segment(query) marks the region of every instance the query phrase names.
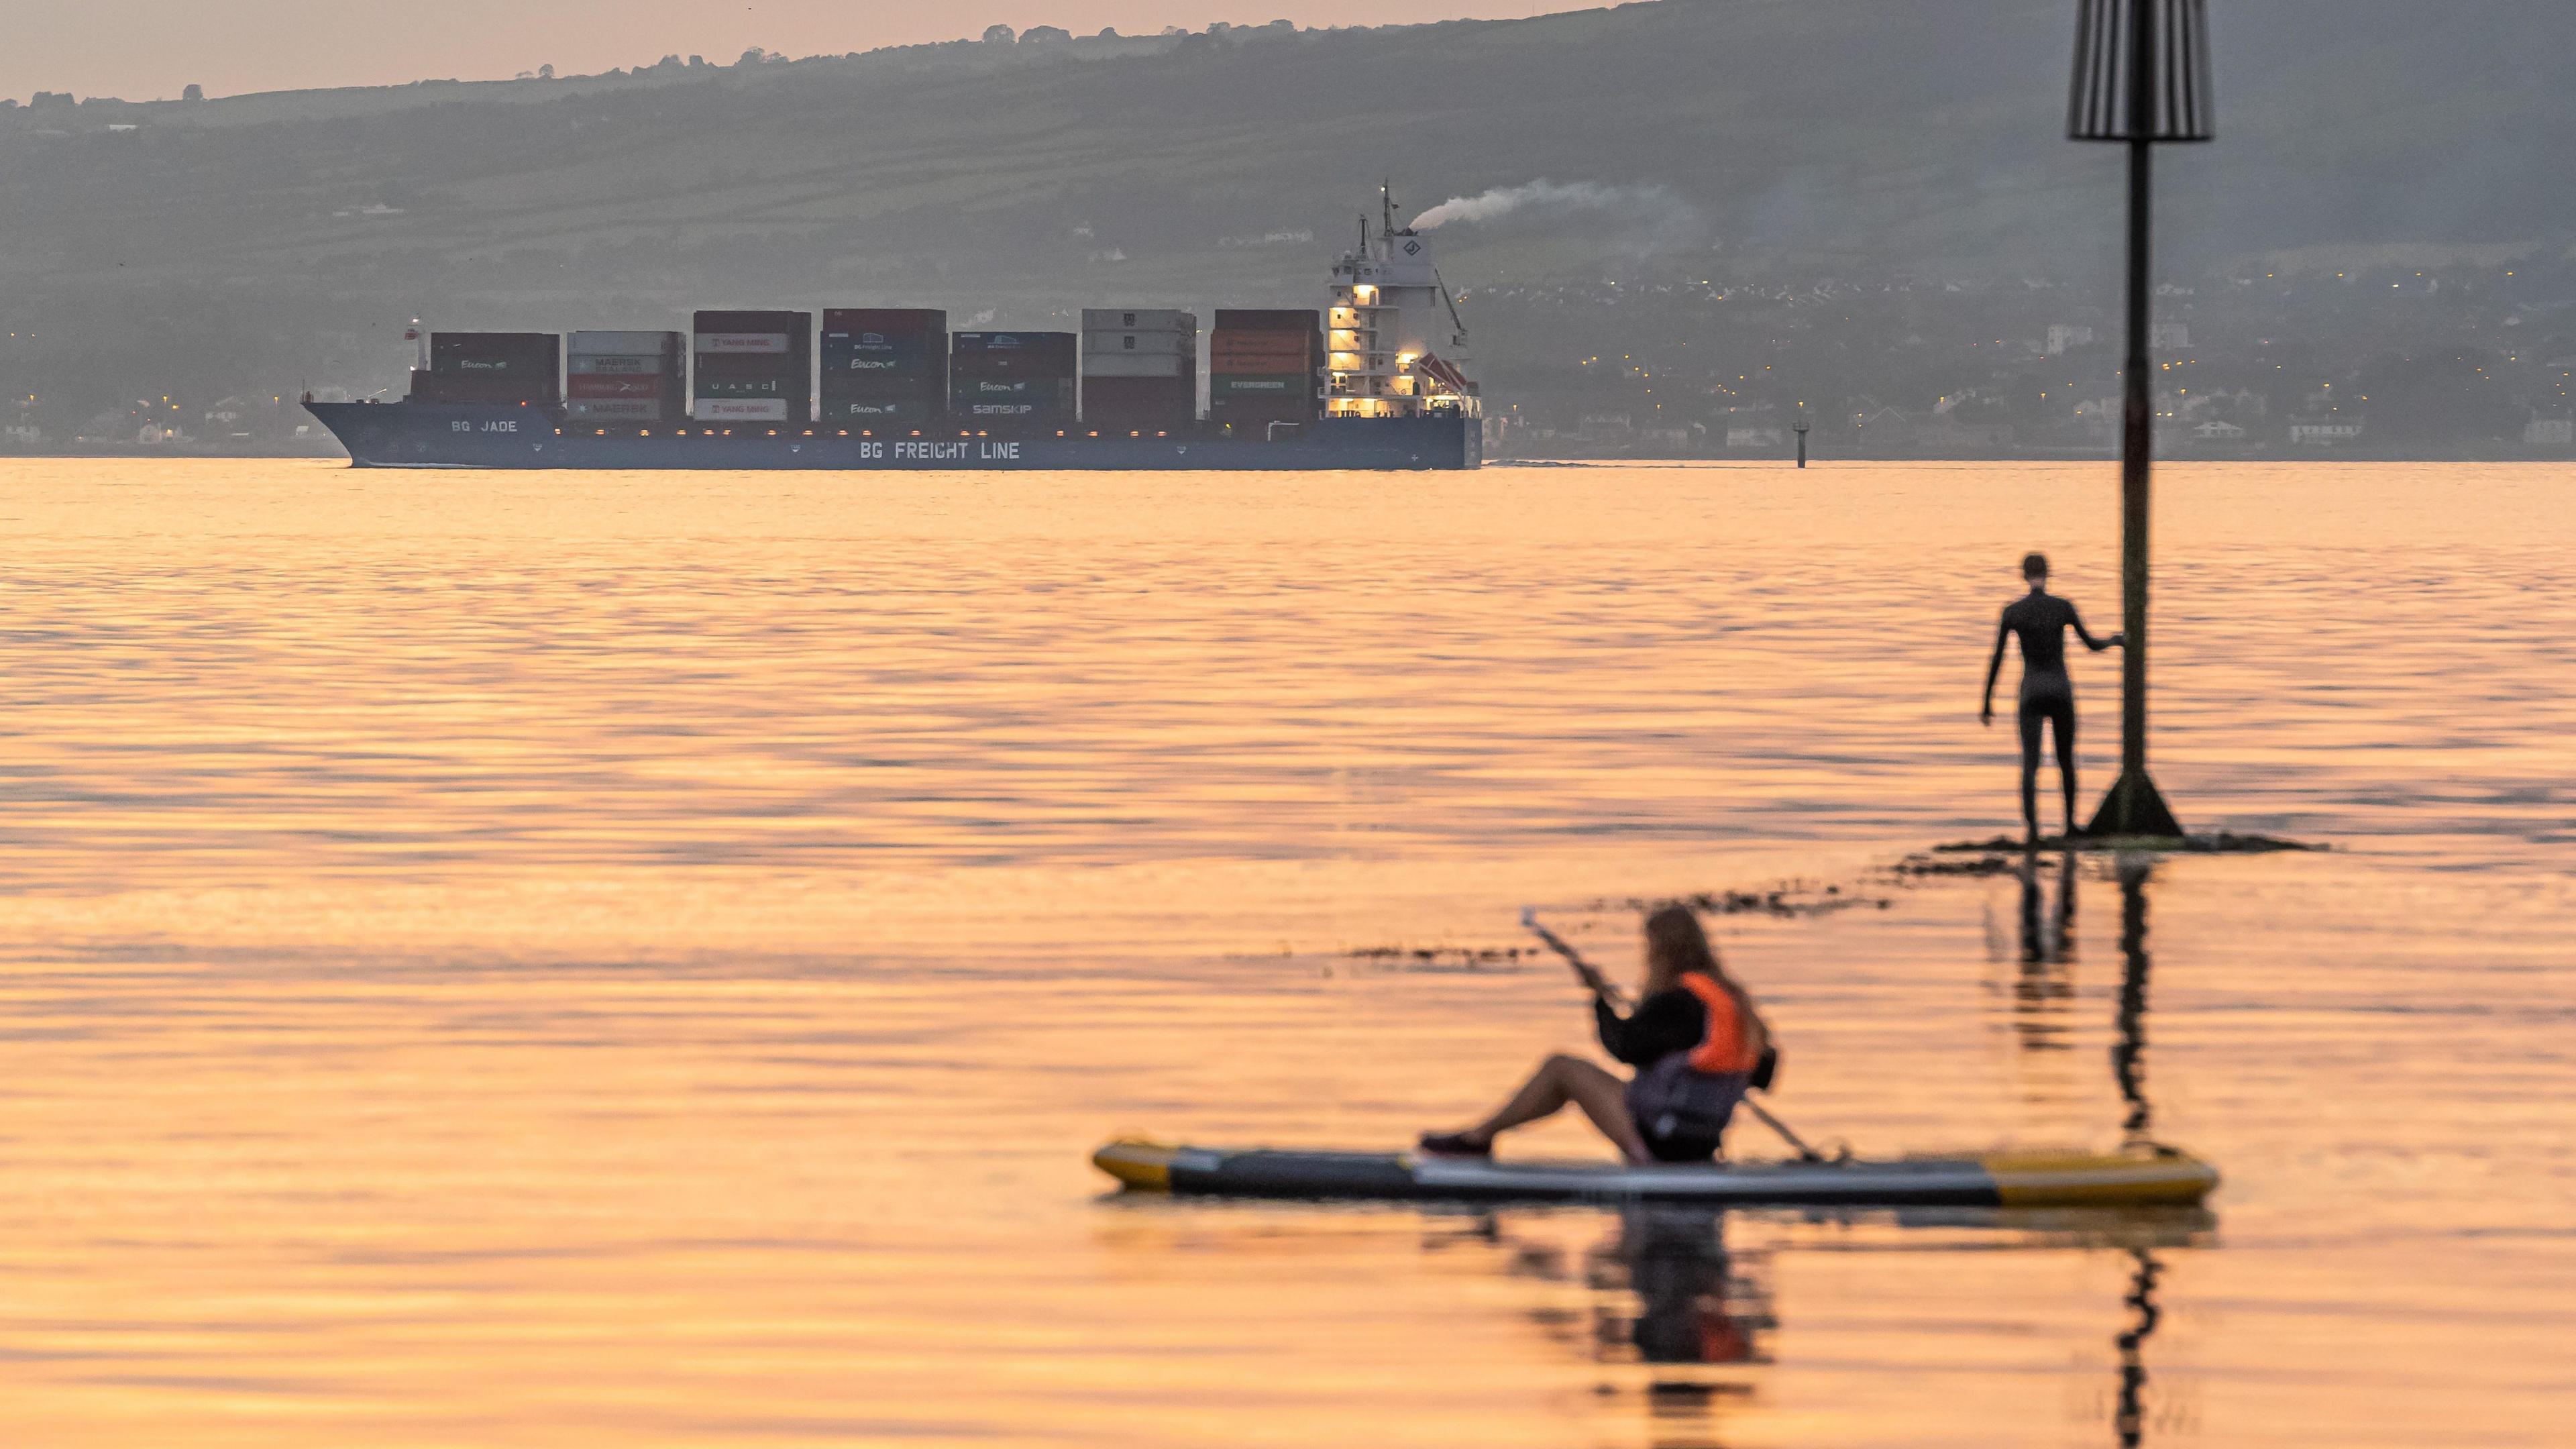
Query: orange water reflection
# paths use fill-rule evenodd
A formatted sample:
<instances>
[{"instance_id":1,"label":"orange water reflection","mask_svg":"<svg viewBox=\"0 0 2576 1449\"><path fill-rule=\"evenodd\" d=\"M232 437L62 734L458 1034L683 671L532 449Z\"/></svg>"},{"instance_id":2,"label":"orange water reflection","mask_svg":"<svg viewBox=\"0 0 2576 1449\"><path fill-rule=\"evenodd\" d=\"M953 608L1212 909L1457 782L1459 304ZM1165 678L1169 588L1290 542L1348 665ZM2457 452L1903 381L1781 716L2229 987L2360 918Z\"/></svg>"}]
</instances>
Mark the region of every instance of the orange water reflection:
<instances>
[{"instance_id":1,"label":"orange water reflection","mask_svg":"<svg viewBox=\"0 0 2576 1449\"><path fill-rule=\"evenodd\" d=\"M2011 744L1972 718L1983 645L2023 549L2046 547L2079 604L2110 612L2111 481L2099 467L1492 471L1466 479L404 477L287 465L11 464L0 783L0 1374L15 1441L36 1444L1659 1444L2550 1443L2568 1408L2558 1350L2576 1294L2566 960L2570 601L2563 469L2176 468L2163 511L2158 776L2192 821L2335 838L2325 857L2012 864L1997 877L1895 881L1879 870L1905 851L2011 822ZM1082 1154L1113 1130L1275 1143L1388 1143L1459 1116L1585 1028L1555 967L1506 954L1528 901L1625 969L1634 919L1593 902L1791 879L1840 883L1864 908L1717 922L1794 1047L1779 1106L1804 1131L1873 1150L2119 1137L2128 1123L2205 1151L2229 1174L2212 1221L2176 1225L1736 1215L1721 1222L1107 1200ZM2109 668L2080 676L2093 785L2112 749ZM1568 1124L1527 1150L1596 1151Z\"/></svg>"}]
</instances>

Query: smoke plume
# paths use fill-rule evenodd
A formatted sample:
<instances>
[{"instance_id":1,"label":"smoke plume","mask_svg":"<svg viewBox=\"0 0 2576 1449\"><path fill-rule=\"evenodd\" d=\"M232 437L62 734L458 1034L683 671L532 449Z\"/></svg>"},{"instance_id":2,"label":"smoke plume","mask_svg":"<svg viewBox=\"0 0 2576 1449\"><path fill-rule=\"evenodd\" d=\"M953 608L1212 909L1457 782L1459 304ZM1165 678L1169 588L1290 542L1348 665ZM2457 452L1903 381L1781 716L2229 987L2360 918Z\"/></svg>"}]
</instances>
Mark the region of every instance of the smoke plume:
<instances>
[{"instance_id":1,"label":"smoke plume","mask_svg":"<svg viewBox=\"0 0 2576 1449\"><path fill-rule=\"evenodd\" d=\"M1476 196L1452 198L1428 209L1413 221L1416 230L1429 230L1454 222L1477 224L1493 222L1521 211L1552 216L1589 212L1611 212L1653 221L1669 221L1678 213L1688 214L1691 208L1660 186L1608 186L1587 182L1560 184L1543 178L1517 186L1492 188Z\"/></svg>"}]
</instances>

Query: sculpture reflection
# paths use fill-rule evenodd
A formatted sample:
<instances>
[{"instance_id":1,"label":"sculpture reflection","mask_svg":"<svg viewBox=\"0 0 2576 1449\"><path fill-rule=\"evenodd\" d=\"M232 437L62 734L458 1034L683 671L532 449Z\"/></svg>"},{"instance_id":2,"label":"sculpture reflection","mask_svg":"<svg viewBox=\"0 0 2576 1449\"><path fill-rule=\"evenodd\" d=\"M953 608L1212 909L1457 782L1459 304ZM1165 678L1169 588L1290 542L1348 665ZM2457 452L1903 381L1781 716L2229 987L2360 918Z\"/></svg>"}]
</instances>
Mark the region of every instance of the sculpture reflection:
<instances>
[{"instance_id":1,"label":"sculpture reflection","mask_svg":"<svg viewBox=\"0 0 2576 1449\"><path fill-rule=\"evenodd\" d=\"M2025 853L2019 866L2020 898L2019 903L2018 964L2011 986L2014 1007L2013 1028L2022 1046L2029 1051L2057 1051L2070 1047L2071 1026L2066 1017L2076 995L2072 966L2076 955L2074 929L2077 900L2077 855L2071 850L2059 853L2054 872L2054 902L2048 900L2038 853Z\"/></svg>"},{"instance_id":2,"label":"sculpture reflection","mask_svg":"<svg viewBox=\"0 0 2576 1449\"><path fill-rule=\"evenodd\" d=\"M2134 1449L2143 1442L2145 1418L2144 1409L2148 1379L2142 1349L2162 1321L2155 1295L2164 1265L2151 1250L2135 1249L2131 1254L2135 1266L2130 1289L2123 1302L2136 1315L2133 1323L2114 1339L2119 1358L2119 1383L2113 1418L2116 1441L2124 1449Z\"/></svg>"},{"instance_id":3,"label":"sculpture reflection","mask_svg":"<svg viewBox=\"0 0 2576 1449\"><path fill-rule=\"evenodd\" d=\"M2114 1076L2127 1111L2123 1124L2124 1137L2131 1142L2147 1139L2152 1123L2152 1110L2145 1091L2146 1014L2151 959L2147 945L2148 924L2145 885L2153 869L2153 857L2124 854L2119 861L2118 878L2122 895L2121 949L2123 958L2123 974L2115 1021L2115 1039L2111 1054Z\"/></svg>"}]
</instances>

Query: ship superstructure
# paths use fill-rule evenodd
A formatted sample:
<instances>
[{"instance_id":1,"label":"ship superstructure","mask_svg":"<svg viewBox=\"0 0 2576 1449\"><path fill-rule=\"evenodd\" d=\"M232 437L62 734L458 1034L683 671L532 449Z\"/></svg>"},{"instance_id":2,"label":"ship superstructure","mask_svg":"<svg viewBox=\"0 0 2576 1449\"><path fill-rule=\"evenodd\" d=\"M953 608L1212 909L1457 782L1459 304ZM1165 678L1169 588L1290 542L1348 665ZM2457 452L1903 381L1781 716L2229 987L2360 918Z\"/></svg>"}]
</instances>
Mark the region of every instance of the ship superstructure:
<instances>
[{"instance_id":1,"label":"ship superstructure","mask_svg":"<svg viewBox=\"0 0 2576 1449\"><path fill-rule=\"evenodd\" d=\"M1467 331L1435 263L1430 241L1412 226L1398 226L1391 184L1381 187L1381 215L1375 228L1364 215L1359 222L1358 246L1333 264L1331 305L1327 318L1327 416L1407 417L1444 412L1471 419L1482 415L1477 389L1465 376Z\"/></svg>"}]
</instances>

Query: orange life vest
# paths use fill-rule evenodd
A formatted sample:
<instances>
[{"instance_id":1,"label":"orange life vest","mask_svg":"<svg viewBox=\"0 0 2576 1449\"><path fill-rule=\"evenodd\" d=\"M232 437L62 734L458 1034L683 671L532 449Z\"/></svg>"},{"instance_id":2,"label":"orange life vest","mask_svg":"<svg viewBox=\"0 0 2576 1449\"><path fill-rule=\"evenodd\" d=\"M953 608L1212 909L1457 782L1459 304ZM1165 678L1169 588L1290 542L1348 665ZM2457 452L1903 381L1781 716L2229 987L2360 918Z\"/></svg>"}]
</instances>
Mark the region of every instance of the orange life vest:
<instances>
[{"instance_id":1,"label":"orange life vest","mask_svg":"<svg viewBox=\"0 0 2576 1449\"><path fill-rule=\"evenodd\" d=\"M1707 1024L1702 1041L1691 1052L1688 1063L1693 1070L1713 1075L1750 1074L1759 1060L1750 1029L1732 992L1706 973L1688 972L1678 977L1678 984L1692 992L1704 1005Z\"/></svg>"}]
</instances>

